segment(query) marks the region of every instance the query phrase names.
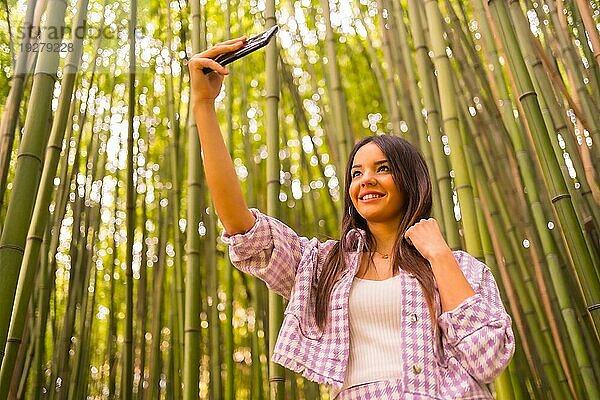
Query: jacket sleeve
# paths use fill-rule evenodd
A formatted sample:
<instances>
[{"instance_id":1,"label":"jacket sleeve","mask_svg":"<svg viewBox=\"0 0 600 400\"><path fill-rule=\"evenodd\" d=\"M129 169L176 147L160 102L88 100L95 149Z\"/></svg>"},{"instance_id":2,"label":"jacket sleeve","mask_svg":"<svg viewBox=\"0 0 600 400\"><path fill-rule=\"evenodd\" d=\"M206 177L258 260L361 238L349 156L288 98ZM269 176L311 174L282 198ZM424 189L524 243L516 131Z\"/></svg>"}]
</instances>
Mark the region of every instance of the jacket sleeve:
<instances>
[{"instance_id":1,"label":"jacket sleeve","mask_svg":"<svg viewBox=\"0 0 600 400\"><path fill-rule=\"evenodd\" d=\"M250 209L256 219L255 225L246 233L231 235L224 233L222 237L223 242L229 245L229 252L230 258L235 267L264 281L269 288L286 298L290 298L292 288L294 284L296 272L302 256L309 240L296 234L293 230L282 222L266 215L255 209Z\"/></svg>"},{"instance_id":2,"label":"jacket sleeve","mask_svg":"<svg viewBox=\"0 0 600 400\"><path fill-rule=\"evenodd\" d=\"M463 252L458 252L457 259L461 268L476 294L468 298L454 309L441 314L437 320L442 332L444 345L454 354L460 363L475 380L484 383L490 383L499 375L508 364L515 350L515 340L511 325L511 318L507 313L502 303L497 285L489 268L471 255Z\"/></svg>"}]
</instances>

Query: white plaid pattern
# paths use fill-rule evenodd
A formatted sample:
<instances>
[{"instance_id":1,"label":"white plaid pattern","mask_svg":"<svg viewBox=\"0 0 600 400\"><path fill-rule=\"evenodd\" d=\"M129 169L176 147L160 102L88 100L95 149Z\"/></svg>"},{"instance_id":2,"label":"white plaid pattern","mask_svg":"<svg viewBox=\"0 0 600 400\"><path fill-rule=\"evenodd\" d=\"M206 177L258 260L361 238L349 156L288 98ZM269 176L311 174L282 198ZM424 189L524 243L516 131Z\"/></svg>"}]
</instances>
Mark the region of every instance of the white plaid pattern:
<instances>
[{"instance_id":1,"label":"white plaid pattern","mask_svg":"<svg viewBox=\"0 0 600 400\"><path fill-rule=\"evenodd\" d=\"M335 400L367 399L491 399L490 394L485 384L492 381L506 366L511 359L515 346L510 317L503 307L495 281L487 266L465 252L457 250L454 254L463 272L476 293L453 310L441 314L438 318L439 329L434 330L423 293L416 278L400 270L403 291L403 324L399 334L404 344L400 349L406 369L398 379L379 381L349 388L338 394ZM238 269L256 276L266 282L267 286L289 300L273 354L272 360L314 381L338 388L342 386L349 355L348 299L351 284L359 264L364 232L354 230L346 239L355 242L357 251L349 254L346 260L347 267L340 281L334 286L330 302L328 324L323 332L318 329L313 315L314 301L312 291L327 255L336 242L332 240L324 242L299 236L283 223L253 209L257 222L248 233L233 236L223 235L222 240L230 246L230 258Z\"/></svg>"}]
</instances>

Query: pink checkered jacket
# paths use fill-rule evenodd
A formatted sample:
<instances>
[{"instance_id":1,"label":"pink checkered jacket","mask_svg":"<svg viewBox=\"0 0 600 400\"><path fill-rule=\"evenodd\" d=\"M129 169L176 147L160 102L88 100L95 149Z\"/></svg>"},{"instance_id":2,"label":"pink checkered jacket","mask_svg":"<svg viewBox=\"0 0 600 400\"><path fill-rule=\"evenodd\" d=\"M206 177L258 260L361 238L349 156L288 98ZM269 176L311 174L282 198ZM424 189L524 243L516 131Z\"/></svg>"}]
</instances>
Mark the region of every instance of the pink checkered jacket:
<instances>
[{"instance_id":1,"label":"pink checkered jacket","mask_svg":"<svg viewBox=\"0 0 600 400\"><path fill-rule=\"evenodd\" d=\"M360 262L364 240L364 231L352 230L345 239L356 251L350 252L345 261L346 269L332 291L326 329L320 330L317 326L313 313L315 301L311 289L316 283L327 255L334 244L334 240L320 241L299 236L282 222L252 209L257 221L248 233L229 236L225 233L221 239L229 246L230 258L236 267L263 280L269 288L289 300L272 356L272 361L301 374L307 379L337 388L342 387L349 354L348 298L352 281ZM487 266L463 251L455 251L454 254L464 274L476 293L452 310L438 315L438 329L434 329L421 287L414 276L400 270L403 293L401 338L404 344L398 351L402 352L405 368L401 375L403 398L460 399L489 399L491 396L486 384L492 382L508 364L514 352L515 345L510 316L505 312L494 278Z\"/></svg>"}]
</instances>

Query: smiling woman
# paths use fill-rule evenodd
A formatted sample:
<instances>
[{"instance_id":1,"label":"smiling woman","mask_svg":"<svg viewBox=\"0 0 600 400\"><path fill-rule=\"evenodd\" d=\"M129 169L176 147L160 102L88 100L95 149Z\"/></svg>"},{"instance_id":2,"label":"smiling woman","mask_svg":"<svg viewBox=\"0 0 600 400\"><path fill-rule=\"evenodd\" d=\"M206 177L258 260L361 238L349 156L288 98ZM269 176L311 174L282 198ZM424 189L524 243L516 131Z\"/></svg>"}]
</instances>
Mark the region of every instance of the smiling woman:
<instances>
[{"instance_id":1,"label":"smiling woman","mask_svg":"<svg viewBox=\"0 0 600 400\"><path fill-rule=\"evenodd\" d=\"M342 222L341 237L346 237L356 230L363 232L365 257L362 258L356 275L363 278L380 280L389 278L402 269L414 275L421 284L431 315L435 315L434 308L435 287L433 274L427 266L426 261L404 237L408 229L418 221L430 217L432 202L431 182L425 162L418 150L405 140L394 136L383 135L368 137L356 143L350 155L345 177L345 214ZM316 288L317 300L315 311L318 323L322 326L326 320L327 303L333 286L344 269L343 254L355 250L356 243L348 247L336 246L326 260L323 275ZM445 249L449 252L448 246L443 242Z\"/></svg>"},{"instance_id":2,"label":"smiling woman","mask_svg":"<svg viewBox=\"0 0 600 400\"><path fill-rule=\"evenodd\" d=\"M241 39L233 39L193 56L189 63L192 85L194 114L203 151L207 183L217 212L226 230L222 240L230 246L230 257L236 267L261 279L273 290L289 300L285 315L272 356L272 361L299 373L309 380L330 385L331 397L338 400L379 398L404 399L414 396L421 398L492 398L487 386L506 366L514 353L514 338L511 328L511 319L504 308L489 268L465 252L452 252L441 234L436 221L430 218L432 203L431 181L424 159L415 147L402 138L388 135L368 137L356 143L349 156L345 172L344 209L340 240L321 241L300 236L280 221L247 207L231 160L220 131L214 105L224 77L230 72L212 59L242 45ZM201 70L207 66L215 71L205 75Z\"/></svg>"}]
</instances>

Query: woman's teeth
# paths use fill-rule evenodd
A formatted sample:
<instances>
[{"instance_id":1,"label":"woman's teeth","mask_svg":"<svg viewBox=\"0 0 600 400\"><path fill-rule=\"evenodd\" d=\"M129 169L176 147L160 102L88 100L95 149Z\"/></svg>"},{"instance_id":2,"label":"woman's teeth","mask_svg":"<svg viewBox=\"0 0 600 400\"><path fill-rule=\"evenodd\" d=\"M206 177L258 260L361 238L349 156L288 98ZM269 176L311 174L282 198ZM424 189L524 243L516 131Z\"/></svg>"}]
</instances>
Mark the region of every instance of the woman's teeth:
<instances>
[{"instance_id":1,"label":"woman's teeth","mask_svg":"<svg viewBox=\"0 0 600 400\"><path fill-rule=\"evenodd\" d=\"M368 200L373 198L377 198L381 197L381 195L375 194L368 194L364 196L363 196L362 200Z\"/></svg>"}]
</instances>

